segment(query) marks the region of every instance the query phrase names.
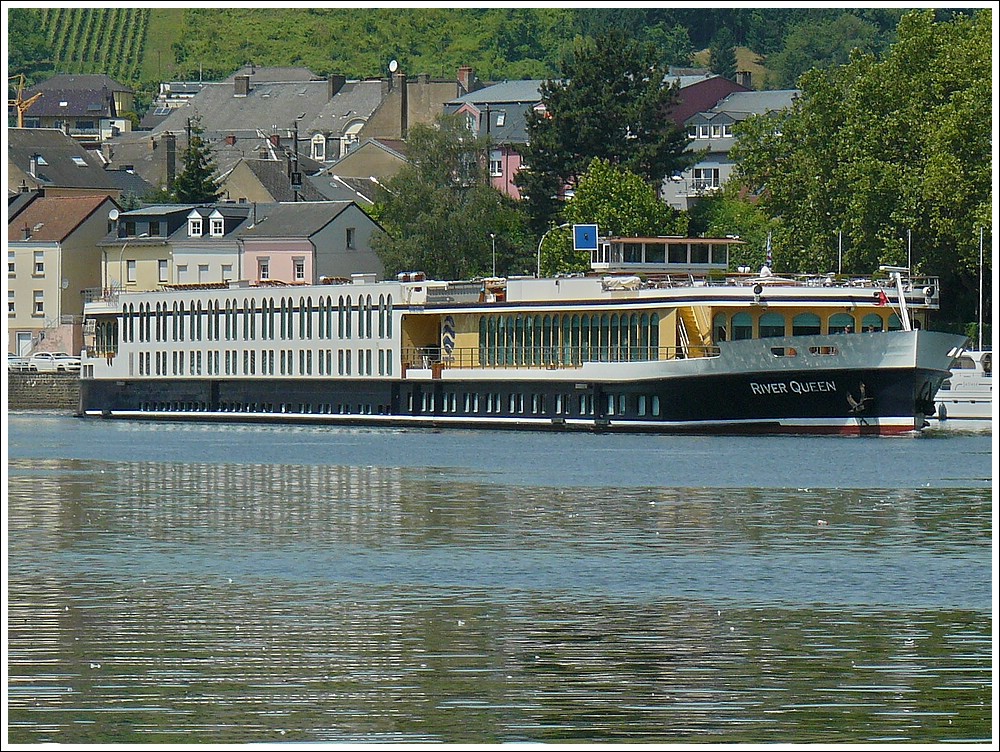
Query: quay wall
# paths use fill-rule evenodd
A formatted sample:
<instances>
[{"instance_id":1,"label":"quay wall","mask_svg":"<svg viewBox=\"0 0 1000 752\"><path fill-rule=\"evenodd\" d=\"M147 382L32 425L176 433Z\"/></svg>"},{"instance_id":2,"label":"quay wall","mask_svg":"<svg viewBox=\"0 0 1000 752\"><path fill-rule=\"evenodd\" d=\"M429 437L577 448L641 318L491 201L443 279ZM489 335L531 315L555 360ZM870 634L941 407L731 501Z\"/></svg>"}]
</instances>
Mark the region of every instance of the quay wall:
<instances>
[{"instance_id":1,"label":"quay wall","mask_svg":"<svg viewBox=\"0 0 1000 752\"><path fill-rule=\"evenodd\" d=\"M7 385L8 409L15 410L40 409L63 410L74 413L78 410L80 398L80 382L79 375L75 373L49 373L7 372Z\"/></svg>"}]
</instances>

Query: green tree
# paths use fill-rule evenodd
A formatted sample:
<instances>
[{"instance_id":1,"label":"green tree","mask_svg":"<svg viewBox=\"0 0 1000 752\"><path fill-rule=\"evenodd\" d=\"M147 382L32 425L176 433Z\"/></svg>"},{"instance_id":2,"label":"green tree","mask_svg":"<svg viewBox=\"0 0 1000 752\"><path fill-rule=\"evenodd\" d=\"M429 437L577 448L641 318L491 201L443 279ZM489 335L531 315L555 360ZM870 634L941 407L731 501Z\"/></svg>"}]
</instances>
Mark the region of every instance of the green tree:
<instances>
[{"instance_id":1,"label":"green tree","mask_svg":"<svg viewBox=\"0 0 1000 752\"><path fill-rule=\"evenodd\" d=\"M388 232L372 242L389 274L407 270L420 270L435 278L460 279L490 275L493 271L493 240L496 245L496 272L502 275L529 273L534 268L534 258L524 216L515 201L488 185L482 161L486 140L474 137L459 116L440 116L434 126L419 124L411 127L406 142L410 162L380 190L374 215Z\"/></svg>"},{"instance_id":2,"label":"green tree","mask_svg":"<svg viewBox=\"0 0 1000 752\"><path fill-rule=\"evenodd\" d=\"M526 201L536 231L542 230L557 212L564 186L574 187L592 159L599 156L640 176L651 184L658 184L664 176L680 170L690 162L690 156L683 153L688 137L667 115L676 95L654 45L638 42L615 31L579 41L563 64L560 78L543 82L540 93L544 111L533 111L527 116L529 142L524 154L527 167L519 172L516 181Z\"/></svg>"},{"instance_id":3,"label":"green tree","mask_svg":"<svg viewBox=\"0 0 1000 752\"><path fill-rule=\"evenodd\" d=\"M764 263L766 255L766 239L769 233L780 233L780 223L771 219L754 203L731 194L736 191L725 191L707 196L698 201L688 212L690 235L723 238L729 236L738 236L746 245L733 245L729 259L731 269L744 265L757 269Z\"/></svg>"},{"instance_id":4,"label":"green tree","mask_svg":"<svg viewBox=\"0 0 1000 752\"><path fill-rule=\"evenodd\" d=\"M51 68L52 58L52 51L43 34L41 16L38 10L14 8L8 11L8 70L11 75L24 74L28 86L35 84L41 77L41 73Z\"/></svg>"},{"instance_id":5,"label":"green tree","mask_svg":"<svg viewBox=\"0 0 1000 752\"><path fill-rule=\"evenodd\" d=\"M944 318L969 320L977 304L979 229L992 227L991 10L983 10L971 16L956 16L945 22L936 22L932 10L906 14L898 26L898 40L882 58L856 50L847 65L809 71L800 78L801 98L782 116L749 118L737 130L737 143L731 154L736 164L735 178L761 193L762 208L780 221L781 233L775 236L775 255L788 270L814 271L835 268L839 232L843 234L845 272L870 273L880 264L906 265L912 260L913 272L940 275L943 289L955 291L942 299Z\"/></svg>"},{"instance_id":6,"label":"green tree","mask_svg":"<svg viewBox=\"0 0 1000 752\"><path fill-rule=\"evenodd\" d=\"M711 71L729 80L735 80L737 68L737 61L735 40L731 31L726 27L721 27L714 36L709 51L709 67Z\"/></svg>"},{"instance_id":7,"label":"green tree","mask_svg":"<svg viewBox=\"0 0 1000 752\"><path fill-rule=\"evenodd\" d=\"M648 236L685 234L687 230L687 216L668 206L658 198L656 191L639 176L613 164L607 159L595 158L580 179L573 197L566 202L563 215L566 224L597 224L602 236ZM555 230L543 238L541 252L541 273L547 275L562 272L576 272L589 270L590 254L573 251L570 232Z\"/></svg>"},{"instance_id":8,"label":"green tree","mask_svg":"<svg viewBox=\"0 0 1000 752\"><path fill-rule=\"evenodd\" d=\"M796 26L790 31L782 49L769 57L767 62L771 77L777 86L788 88L794 87L800 75L813 68L827 68L848 63L851 51L856 48L868 53L875 53L880 49L881 39L875 27L850 13L844 13L833 20L811 19Z\"/></svg>"},{"instance_id":9,"label":"green tree","mask_svg":"<svg viewBox=\"0 0 1000 752\"><path fill-rule=\"evenodd\" d=\"M214 203L221 195L216 178L216 170L210 145L202 139L203 130L198 119L189 120L188 129L188 144L184 151L183 168L176 178L173 186L168 188L179 203Z\"/></svg>"}]
</instances>

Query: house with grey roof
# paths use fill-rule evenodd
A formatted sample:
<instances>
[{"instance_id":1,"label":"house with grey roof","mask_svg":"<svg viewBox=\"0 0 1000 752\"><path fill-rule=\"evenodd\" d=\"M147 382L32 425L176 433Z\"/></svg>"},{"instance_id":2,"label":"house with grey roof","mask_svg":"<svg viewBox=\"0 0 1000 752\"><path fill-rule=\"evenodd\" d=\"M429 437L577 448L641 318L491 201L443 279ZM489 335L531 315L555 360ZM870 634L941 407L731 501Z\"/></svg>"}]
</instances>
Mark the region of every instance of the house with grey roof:
<instances>
[{"instance_id":1,"label":"house with grey roof","mask_svg":"<svg viewBox=\"0 0 1000 752\"><path fill-rule=\"evenodd\" d=\"M408 162L405 141L393 139L373 139L368 139L333 164L307 179L327 200L353 200L364 206L373 204L377 193L378 186L393 178Z\"/></svg>"},{"instance_id":2,"label":"house with grey roof","mask_svg":"<svg viewBox=\"0 0 1000 752\"><path fill-rule=\"evenodd\" d=\"M385 275L384 266L372 248L372 238L385 230L354 202L326 202L283 203L257 207L256 221L240 233L242 248L242 278L254 284L315 284L330 278L350 279L353 274L370 274L379 279Z\"/></svg>"},{"instance_id":3,"label":"house with grey roof","mask_svg":"<svg viewBox=\"0 0 1000 752\"><path fill-rule=\"evenodd\" d=\"M109 195L117 200L122 192L108 173L98 153L83 147L79 142L58 129L46 128L8 128L7 170L8 194L39 189L49 197L91 195Z\"/></svg>"},{"instance_id":4,"label":"house with grey roof","mask_svg":"<svg viewBox=\"0 0 1000 752\"><path fill-rule=\"evenodd\" d=\"M411 123L431 123L440 112L444 103L479 83L471 68L461 68L458 79L439 80L423 74L411 78L398 71L382 79L351 80L339 75L313 78L307 69L244 68L225 81L200 83L198 91L163 109L163 114L150 131L122 135L103 146L104 156L113 167L129 164L152 184L165 188L180 169L178 163L185 147L189 122L197 121L210 148L220 176L226 175L239 160L254 156L282 160L295 151L302 165L307 158L320 165L330 165L369 138L404 139ZM304 175L314 174L303 168Z\"/></svg>"},{"instance_id":5,"label":"house with grey roof","mask_svg":"<svg viewBox=\"0 0 1000 752\"><path fill-rule=\"evenodd\" d=\"M239 232L255 220L255 208L252 204L221 203L199 205L187 204L154 205L119 213L113 221L113 230L97 244L104 250L105 278L109 287L132 292L154 290L173 285L196 285L223 284L240 279L240 251Z\"/></svg>"},{"instance_id":6,"label":"house with grey roof","mask_svg":"<svg viewBox=\"0 0 1000 752\"><path fill-rule=\"evenodd\" d=\"M677 175L666 177L661 187L661 198L672 207L681 210L689 210L700 198L718 191L730 178L734 166L729 154L735 142L733 125L753 115L762 115L787 109L799 94L799 90L734 91L709 109L692 114L685 122L689 140L686 151L698 153L698 161L690 168Z\"/></svg>"},{"instance_id":7,"label":"house with grey roof","mask_svg":"<svg viewBox=\"0 0 1000 752\"><path fill-rule=\"evenodd\" d=\"M542 80L520 80L497 83L456 98L445 104L444 109L445 114L456 114L464 117L469 128L481 138L488 138L490 142L489 172L492 185L502 192L515 198L521 197L513 178L521 167L520 149L528 142L527 125L527 113L542 106L540 91Z\"/></svg>"},{"instance_id":8,"label":"house with grey roof","mask_svg":"<svg viewBox=\"0 0 1000 752\"><path fill-rule=\"evenodd\" d=\"M82 142L93 144L131 130L132 121L124 114L134 111L134 93L132 89L103 74L58 74L28 89L24 95L24 99L40 95L26 110L24 116L24 126L28 128L52 128L61 130Z\"/></svg>"},{"instance_id":9,"label":"house with grey roof","mask_svg":"<svg viewBox=\"0 0 1000 752\"><path fill-rule=\"evenodd\" d=\"M307 201L321 201L327 198L305 175L318 170L320 166L308 159L294 160L290 158L283 160L243 158L221 179L219 187L224 198L241 203L253 202L268 203Z\"/></svg>"}]
</instances>

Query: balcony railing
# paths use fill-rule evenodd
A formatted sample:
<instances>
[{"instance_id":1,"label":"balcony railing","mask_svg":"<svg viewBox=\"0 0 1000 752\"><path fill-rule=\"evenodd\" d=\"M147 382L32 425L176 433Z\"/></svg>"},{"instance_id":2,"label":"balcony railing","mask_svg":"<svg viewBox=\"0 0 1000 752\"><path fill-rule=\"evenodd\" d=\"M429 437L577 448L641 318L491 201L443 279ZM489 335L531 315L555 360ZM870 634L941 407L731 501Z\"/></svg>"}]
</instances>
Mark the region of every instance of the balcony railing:
<instances>
[{"instance_id":1,"label":"balcony railing","mask_svg":"<svg viewBox=\"0 0 1000 752\"><path fill-rule=\"evenodd\" d=\"M404 348L401 355L405 368L439 369L446 368L480 369L485 368L500 368L550 370L580 368L586 363L617 363L654 362L668 360L717 357L720 349L713 345L700 345L657 347L638 345L565 346L558 345L523 347L505 346L466 348L455 348L449 352L437 347Z\"/></svg>"}]
</instances>

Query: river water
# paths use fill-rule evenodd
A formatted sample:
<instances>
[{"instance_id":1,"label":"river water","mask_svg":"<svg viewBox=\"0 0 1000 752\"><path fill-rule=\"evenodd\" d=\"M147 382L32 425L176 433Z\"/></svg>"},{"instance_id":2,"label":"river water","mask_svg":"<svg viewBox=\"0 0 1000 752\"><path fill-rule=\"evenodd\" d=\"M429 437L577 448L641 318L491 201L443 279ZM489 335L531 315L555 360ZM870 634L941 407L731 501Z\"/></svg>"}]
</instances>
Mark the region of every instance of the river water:
<instances>
[{"instance_id":1,"label":"river water","mask_svg":"<svg viewBox=\"0 0 1000 752\"><path fill-rule=\"evenodd\" d=\"M7 414L8 742L21 744L354 743L966 743L994 743L992 432L933 429L909 438L630 436L101 421L43 412Z\"/></svg>"}]
</instances>

